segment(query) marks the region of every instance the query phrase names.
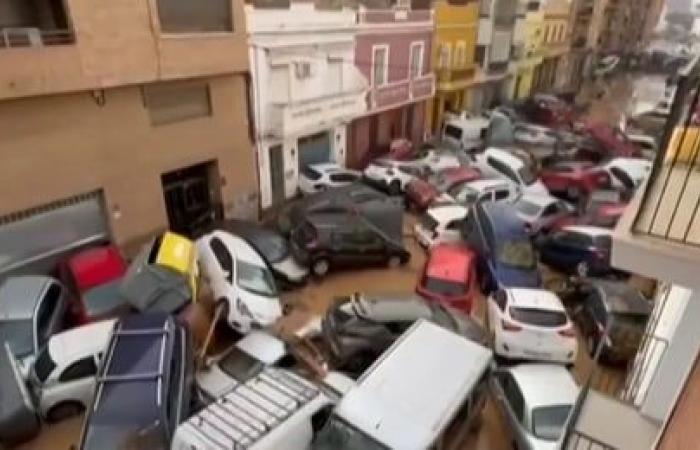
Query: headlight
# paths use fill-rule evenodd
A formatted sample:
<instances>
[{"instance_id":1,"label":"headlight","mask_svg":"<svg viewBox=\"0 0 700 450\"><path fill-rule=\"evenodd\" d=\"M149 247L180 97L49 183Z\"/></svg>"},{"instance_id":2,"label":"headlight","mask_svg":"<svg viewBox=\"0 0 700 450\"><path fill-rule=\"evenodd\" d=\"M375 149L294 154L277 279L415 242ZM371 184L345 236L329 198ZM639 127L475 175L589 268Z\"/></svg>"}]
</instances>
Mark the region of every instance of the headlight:
<instances>
[{"instance_id":1,"label":"headlight","mask_svg":"<svg viewBox=\"0 0 700 450\"><path fill-rule=\"evenodd\" d=\"M252 319L253 317L252 313L251 312L245 303L239 298L237 298L236 302L236 306L239 312L244 316L246 316Z\"/></svg>"}]
</instances>

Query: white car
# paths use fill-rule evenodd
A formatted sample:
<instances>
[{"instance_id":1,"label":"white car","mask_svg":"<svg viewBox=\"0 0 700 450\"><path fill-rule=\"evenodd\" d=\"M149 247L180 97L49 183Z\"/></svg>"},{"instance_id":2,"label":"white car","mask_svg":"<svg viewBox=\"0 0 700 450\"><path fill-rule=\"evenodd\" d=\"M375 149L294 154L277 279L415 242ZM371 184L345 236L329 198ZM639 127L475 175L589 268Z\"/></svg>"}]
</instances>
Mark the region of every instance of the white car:
<instances>
[{"instance_id":1,"label":"white car","mask_svg":"<svg viewBox=\"0 0 700 450\"><path fill-rule=\"evenodd\" d=\"M552 292L540 289L518 288L507 288L495 292L487 299L487 315L488 329L492 336L494 352L498 355L509 359L530 360L573 364L578 350L578 345L573 324L568 316L560 299Z\"/></svg>"},{"instance_id":2,"label":"white car","mask_svg":"<svg viewBox=\"0 0 700 450\"><path fill-rule=\"evenodd\" d=\"M37 403L37 408L41 416L52 422L64 419L87 409L92 402L97 370L114 328L115 320L107 320L77 327L52 336L35 361L29 374L29 383Z\"/></svg>"},{"instance_id":3,"label":"white car","mask_svg":"<svg viewBox=\"0 0 700 450\"><path fill-rule=\"evenodd\" d=\"M644 182L649 175L651 171L653 163L645 158L616 157L601 166L609 175L611 182L611 187L615 189L632 189L636 188Z\"/></svg>"},{"instance_id":4,"label":"white car","mask_svg":"<svg viewBox=\"0 0 700 450\"><path fill-rule=\"evenodd\" d=\"M244 383L262 371L266 366L275 365L290 355L287 351L285 343L279 339L269 334L259 330L253 330L229 348L218 354L207 359L205 367L196 373L196 384L198 393L203 402L208 403L220 397L228 392L239 383Z\"/></svg>"},{"instance_id":5,"label":"white car","mask_svg":"<svg viewBox=\"0 0 700 450\"><path fill-rule=\"evenodd\" d=\"M521 364L516 366L496 368L491 377L490 384L492 396L506 424L512 447L522 450L555 450L561 448L560 442L569 416L579 394L579 389L571 373L560 365L542 364Z\"/></svg>"},{"instance_id":6,"label":"white car","mask_svg":"<svg viewBox=\"0 0 700 450\"><path fill-rule=\"evenodd\" d=\"M373 161L366 167L363 173L366 179L376 184L393 195L397 195L403 192L408 184L415 178L425 176L428 172L427 168L409 162L382 158Z\"/></svg>"},{"instance_id":7,"label":"white car","mask_svg":"<svg viewBox=\"0 0 700 450\"><path fill-rule=\"evenodd\" d=\"M515 210L518 216L525 224L528 231L532 233L538 233L541 231L548 231L557 225L557 222L573 214L575 210L573 206L558 198L550 195L540 195L524 194L514 202Z\"/></svg>"},{"instance_id":8,"label":"white car","mask_svg":"<svg viewBox=\"0 0 700 450\"><path fill-rule=\"evenodd\" d=\"M414 233L420 245L425 248L429 248L438 243L451 242L457 242L462 239L460 230L462 224L466 218L468 213L468 208L464 206L455 204L432 207L428 209L414 227Z\"/></svg>"},{"instance_id":9,"label":"white car","mask_svg":"<svg viewBox=\"0 0 700 450\"><path fill-rule=\"evenodd\" d=\"M627 135L628 140L638 146L642 153L645 159L653 160L657 153L658 149L658 145L656 140L654 137L644 134L631 133Z\"/></svg>"},{"instance_id":10,"label":"white car","mask_svg":"<svg viewBox=\"0 0 700 450\"><path fill-rule=\"evenodd\" d=\"M557 142L557 136L555 132L549 128L538 125L526 123L520 123L515 125L514 130L514 137L517 143L518 142L531 145L540 145L550 147L554 146Z\"/></svg>"},{"instance_id":11,"label":"white car","mask_svg":"<svg viewBox=\"0 0 700 450\"><path fill-rule=\"evenodd\" d=\"M497 201L510 201L516 199L520 194L519 188L515 183L498 178L482 179L457 185L441 196L436 203L442 203L443 201L456 203L467 206L480 202Z\"/></svg>"},{"instance_id":12,"label":"white car","mask_svg":"<svg viewBox=\"0 0 700 450\"><path fill-rule=\"evenodd\" d=\"M335 163L319 163L304 166L300 171L299 178L299 188L302 193L306 195L311 194L331 188L343 186L347 185L359 180L362 174L360 172L342 167Z\"/></svg>"},{"instance_id":13,"label":"white car","mask_svg":"<svg viewBox=\"0 0 700 450\"><path fill-rule=\"evenodd\" d=\"M549 194L547 188L536 175L530 165L510 152L498 148L490 147L483 152L473 155L473 165L479 169L485 177L496 177L510 181L518 185L522 192L527 193L543 195Z\"/></svg>"},{"instance_id":14,"label":"white car","mask_svg":"<svg viewBox=\"0 0 700 450\"><path fill-rule=\"evenodd\" d=\"M260 255L242 238L223 231L214 231L196 240L202 274L212 291L217 305L223 304L228 324L238 332L247 333L254 326L266 327L275 323L282 315L282 309L273 275Z\"/></svg>"}]
</instances>

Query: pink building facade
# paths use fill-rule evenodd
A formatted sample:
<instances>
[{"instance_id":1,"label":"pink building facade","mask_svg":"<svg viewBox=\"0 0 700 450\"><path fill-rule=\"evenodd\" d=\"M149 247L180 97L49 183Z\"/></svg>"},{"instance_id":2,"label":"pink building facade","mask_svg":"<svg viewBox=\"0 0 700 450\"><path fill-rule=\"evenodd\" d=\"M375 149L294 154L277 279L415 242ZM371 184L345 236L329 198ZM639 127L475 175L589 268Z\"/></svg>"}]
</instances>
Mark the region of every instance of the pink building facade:
<instances>
[{"instance_id":1,"label":"pink building facade","mask_svg":"<svg viewBox=\"0 0 700 450\"><path fill-rule=\"evenodd\" d=\"M367 94L367 113L353 120L348 131L348 150L347 165L361 169L373 158L387 151L392 140L404 137L417 145L423 140L425 129L425 101L434 95L435 81L431 66L433 18L431 9L412 9L408 7L395 7L391 9L368 9L361 6L357 16L359 30L356 35L355 64L369 82L370 88Z\"/></svg>"}]
</instances>

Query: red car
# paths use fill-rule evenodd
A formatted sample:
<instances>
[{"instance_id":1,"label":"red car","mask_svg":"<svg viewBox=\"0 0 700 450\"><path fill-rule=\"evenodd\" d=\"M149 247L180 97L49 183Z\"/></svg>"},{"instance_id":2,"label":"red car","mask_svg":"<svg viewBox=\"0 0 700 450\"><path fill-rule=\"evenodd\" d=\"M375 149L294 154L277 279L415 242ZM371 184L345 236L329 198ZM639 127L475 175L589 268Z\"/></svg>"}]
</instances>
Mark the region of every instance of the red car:
<instances>
[{"instance_id":1,"label":"red car","mask_svg":"<svg viewBox=\"0 0 700 450\"><path fill-rule=\"evenodd\" d=\"M598 123L587 123L585 129L585 138L582 146L577 153L577 158L598 162L607 158L622 157L643 157L640 148L635 144L621 131L606 124Z\"/></svg>"},{"instance_id":2,"label":"red car","mask_svg":"<svg viewBox=\"0 0 700 450\"><path fill-rule=\"evenodd\" d=\"M119 284L127 269L127 264L120 252L114 245L86 249L60 262L58 267L59 277L73 293L73 301L71 307L71 311L79 324L83 324L109 317L126 307L125 303L119 293Z\"/></svg>"},{"instance_id":3,"label":"red car","mask_svg":"<svg viewBox=\"0 0 700 450\"><path fill-rule=\"evenodd\" d=\"M559 162L544 168L540 172L540 177L550 193L554 194L565 195L570 199L579 199L582 195L586 196L597 190L605 188L610 184L610 178L606 171L596 167L591 162L583 162L568 161L564 162Z\"/></svg>"},{"instance_id":4,"label":"red car","mask_svg":"<svg viewBox=\"0 0 700 450\"><path fill-rule=\"evenodd\" d=\"M564 127L571 127L573 123L575 114L573 108L568 103L557 97L544 94L536 94L531 98L526 100L520 107L520 111L526 118L535 123L546 126L555 128Z\"/></svg>"},{"instance_id":5,"label":"red car","mask_svg":"<svg viewBox=\"0 0 700 450\"><path fill-rule=\"evenodd\" d=\"M426 180L416 178L408 183L406 187L406 196L409 205L419 211L427 209L440 195L457 185L479 179L482 175L478 169L470 167L458 167L445 169L430 177Z\"/></svg>"},{"instance_id":6,"label":"red car","mask_svg":"<svg viewBox=\"0 0 700 450\"><path fill-rule=\"evenodd\" d=\"M429 300L438 302L450 307L471 313L478 286L476 274L476 255L467 245L456 243L446 243L434 246L431 250L425 265L422 275L416 288L417 293Z\"/></svg>"},{"instance_id":7,"label":"red car","mask_svg":"<svg viewBox=\"0 0 700 450\"><path fill-rule=\"evenodd\" d=\"M557 228L562 228L566 226L575 225L596 226L606 228L614 228L620 218L623 214L628 204L624 202L599 202L589 206L581 216L568 218L567 220L557 223Z\"/></svg>"}]
</instances>

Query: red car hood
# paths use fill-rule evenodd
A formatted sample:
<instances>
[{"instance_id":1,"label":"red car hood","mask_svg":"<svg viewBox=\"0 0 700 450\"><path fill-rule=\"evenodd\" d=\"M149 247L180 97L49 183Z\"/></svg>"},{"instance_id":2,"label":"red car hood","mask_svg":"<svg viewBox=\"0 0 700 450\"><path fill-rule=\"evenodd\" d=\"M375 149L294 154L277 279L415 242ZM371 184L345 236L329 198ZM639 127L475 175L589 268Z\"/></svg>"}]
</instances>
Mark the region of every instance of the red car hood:
<instances>
[{"instance_id":1,"label":"red car hood","mask_svg":"<svg viewBox=\"0 0 700 450\"><path fill-rule=\"evenodd\" d=\"M431 184L426 181L419 179L414 179L406 186L406 194L408 198L412 203L420 208L427 208L433 200L439 196L440 192Z\"/></svg>"}]
</instances>

